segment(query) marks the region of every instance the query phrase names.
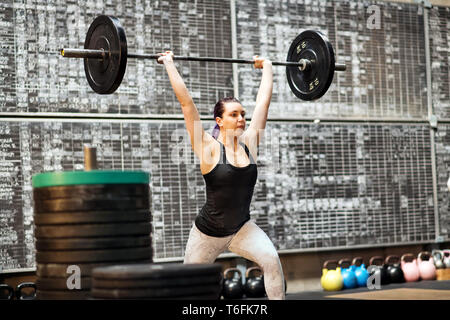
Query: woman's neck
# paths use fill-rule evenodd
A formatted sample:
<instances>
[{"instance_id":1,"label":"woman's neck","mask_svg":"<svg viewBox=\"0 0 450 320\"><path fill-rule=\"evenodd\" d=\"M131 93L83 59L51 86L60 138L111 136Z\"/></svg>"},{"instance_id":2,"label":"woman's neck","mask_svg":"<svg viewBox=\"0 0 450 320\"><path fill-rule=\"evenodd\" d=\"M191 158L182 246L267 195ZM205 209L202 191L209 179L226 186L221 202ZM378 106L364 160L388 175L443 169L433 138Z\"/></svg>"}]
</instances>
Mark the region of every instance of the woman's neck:
<instances>
[{"instance_id":1,"label":"woman's neck","mask_svg":"<svg viewBox=\"0 0 450 320\"><path fill-rule=\"evenodd\" d=\"M219 137L216 139L219 141L228 149L231 149L236 152L238 149L238 143L239 138L236 136L229 136L228 139L226 135L222 135L222 133L220 133Z\"/></svg>"}]
</instances>

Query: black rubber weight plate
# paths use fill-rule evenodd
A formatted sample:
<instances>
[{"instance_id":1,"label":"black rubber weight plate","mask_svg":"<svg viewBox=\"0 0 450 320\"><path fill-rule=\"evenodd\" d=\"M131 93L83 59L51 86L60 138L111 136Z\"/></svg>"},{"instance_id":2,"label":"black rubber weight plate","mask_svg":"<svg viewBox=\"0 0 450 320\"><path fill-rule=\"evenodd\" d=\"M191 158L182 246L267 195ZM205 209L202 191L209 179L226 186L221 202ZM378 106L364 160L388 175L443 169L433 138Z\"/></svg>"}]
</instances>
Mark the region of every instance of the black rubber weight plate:
<instances>
[{"instance_id":1,"label":"black rubber weight plate","mask_svg":"<svg viewBox=\"0 0 450 320\"><path fill-rule=\"evenodd\" d=\"M90 250L68 251L36 251L36 262L39 263L88 263L111 262L117 262L152 258L152 251L150 247L118 249L102 250Z\"/></svg>"},{"instance_id":2,"label":"black rubber weight plate","mask_svg":"<svg viewBox=\"0 0 450 320\"><path fill-rule=\"evenodd\" d=\"M127 236L150 235L151 231L151 224L148 222L137 222L135 223L125 223L103 224L92 224L52 226L36 226L35 231L35 235L36 239L61 238L76 238L99 237Z\"/></svg>"},{"instance_id":3,"label":"black rubber weight plate","mask_svg":"<svg viewBox=\"0 0 450 320\"><path fill-rule=\"evenodd\" d=\"M165 298L167 297L157 298L141 298L139 299L146 300L219 300L220 298L220 292L219 295L216 291L212 293L208 293L195 295L191 295L178 297L173 297ZM91 300L99 300L118 299L116 298L92 298L92 297L88 299ZM137 298L132 298L135 299Z\"/></svg>"},{"instance_id":4,"label":"black rubber weight plate","mask_svg":"<svg viewBox=\"0 0 450 320\"><path fill-rule=\"evenodd\" d=\"M68 268L73 266L75 264L48 263L37 263L36 274L39 277L64 278L66 278L72 274L73 274L73 271L67 272ZM77 263L76 266L80 268L80 273L81 277L90 277L93 269L96 268L114 265L119 264L116 262L106 262L102 263ZM151 263L151 259L137 259L133 261L124 261L120 262L121 265L128 264L146 264Z\"/></svg>"},{"instance_id":5,"label":"black rubber weight plate","mask_svg":"<svg viewBox=\"0 0 450 320\"><path fill-rule=\"evenodd\" d=\"M75 250L98 249L126 248L150 246L151 244L151 240L150 236L141 236L139 237L119 237L97 238L89 238L55 239L40 239L36 240L35 245L38 251L67 250Z\"/></svg>"},{"instance_id":6,"label":"black rubber weight plate","mask_svg":"<svg viewBox=\"0 0 450 320\"><path fill-rule=\"evenodd\" d=\"M103 49L112 53L106 59L102 60L96 59L84 59L84 67L87 80L92 89L99 94L111 94L118 88L123 78L126 69L127 57L127 45L125 32L118 19L116 18L102 15L96 18L89 27L86 37L84 47L86 49Z\"/></svg>"},{"instance_id":7,"label":"black rubber weight plate","mask_svg":"<svg viewBox=\"0 0 450 320\"><path fill-rule=\"evenodd\" d=\"M118 288L116 289L135 288L147 288L176 287L180 287L196 285L221 284L222 278L221 274L214 274L210 275L166 278L150 279L119 280L111 279L100 279L92 278L92 287L100 289L111 289Z\"/></svg>"},{"instance_id":8,"label":"black rubber weight plate","mask_svg":"<svg viewBox=\"0 0 450 320\"><path fill-rule=\"evenodd\" d=\"M80 278L80 289L73 289L71 290L69 286L73 285L73 281L69 273L66 278L42 278L38 277L36 281L36 285L38 290L66 290L75 291L86 290L90 290L91 286L91 278L87 277Z\"/></svg>"},{"instance_id":9,"label":"black rubber weight plate","mask_svg":"<svg viewBox=\"0 0 450 320\"><path fill-rule=\"evenodd\" d=\"M203 294L187 296L177 297L172 298L172 299L177 300L219 300L220 296L220 294L216 293L209 293L207 294Z\"/></svg>"},{"instance_id":10,"label":"black rubber weight plate","mask_svg":"<svg viewBox=\"0 0 450 320\"><path fill-rule=\"evenodd\" d=\"M36 299L39 300L84 300L89 298L90 296L90 290L65 290L57 291L37 290L36 293Z\"/></svg>"},{"instance_id":11,"label":"black rubber weight plate","mask_svg":"<svg viewBox=\"0 0 450 320\"><path fill-rule=\"evenodd\" d=\"M219 300L220 298L220 294L214 293L208 293L204 294L194 295L178 297L162 298L140 298L140 300ZM90 297L89 300L111 300L116 298L96 298Z\"/></svg>"},{"instance_id":12,"label":"black rubber weight plate","mask_svg":"<svg viewBox=\"0 0 450 320\"><path fill-rule=\"evenodd\" d=\"M148 298L165 298L189 296L203 294L214 293L219 294L221 290L220 284L215 284L213 285L187 286L187 287L159 288L135 289L98 289L92 286L91 291L92 297L97 298L131 299Z\"/></svg>"},{"instance_id":13,"label":"black rubber weight plate","mask_svg":"<svg viewBox=\"0 0 450 320\"><path fill-rule=\"evenodd\" d=\"M310 30L306 30L296 37L290 47L288 52L287 61L293 61L298 62L302 59L307 59L314 62L311 69L306 71L300 71L297 66L286 66L287 79L292 92L299 98L305 100L314 100L319 98L325 94L332 82L335 70L335 60L333 48L325 35L317 31Z\"/></svg>"},{"instance_id":14,"label":"black rubber weight plate","mask_svg":"<svg viewBox=\"0 0 450 320\"><path fill-rule=\"evenodd\" d=\"M70 198L93 199L111 199L129 197L149 197L149 185L145 184L100 184L98 185L83 185L61 186L38 188L33 188L33 197L35 200L44 200L57 199Z\"/></svg>"},{"instance_id":15,"label":"black rubber weight plate","mask_svg":"<svg viewBox=\"0 0 450 320\"><path fill-rule=\"evenodd\" d=\"M34 210L35 214L44 213L64 212L85 211L103 211L108 210L115 211L119 211L137 209L149 209L150 202L148 198L116 198L113 200L86 200L74 198L75 199L65 199L43 200L38 200L34 202Z\"/></svg>"},{"instance_id":16,"label":"black rubber weight plate","mask_svg":"<svg viewBox=\"0 0 450 320\"><path fill-rule=\"evenodd\" d=\"M181 277L202 275L209 274L222 273L222 265L217 263L213 264L193 264L171 263L169 264L147 264L125 265L118 265L101 268L97 268L92 272L92 276L97 279L136 279L159 278Z\"/></svg>"},{"instance_id":17,"label":"black rubber weight plate","mask_svg":"<svg viewBox=\"0 0 450 320\"><path fill-rule=\"evenodd\" d=\"M50 213L46 214L42 213L34 215L34 222L36 226L47 225L81 224L84 223L103 223L126 222L150 222L151 218L151 214L149 210L130 210L128 211L101 211L79 212L68 212Z\"/></svg>"}]
</instances>

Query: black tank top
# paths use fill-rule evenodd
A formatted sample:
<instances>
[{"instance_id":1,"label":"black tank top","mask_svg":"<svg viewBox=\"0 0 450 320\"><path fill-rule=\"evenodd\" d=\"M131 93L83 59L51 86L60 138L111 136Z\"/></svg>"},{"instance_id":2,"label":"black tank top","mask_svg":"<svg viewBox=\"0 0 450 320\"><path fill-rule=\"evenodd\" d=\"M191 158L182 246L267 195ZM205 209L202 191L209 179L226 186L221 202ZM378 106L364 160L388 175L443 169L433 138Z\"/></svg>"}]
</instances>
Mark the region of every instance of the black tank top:
<instances>
[{"instance_id":1,"label":"black tank top","mask_svg":"<svg viewBox=\"0 0 450 320\"><path fill-rule=\"evenodd\" d=\"M195 220L195 224L198 229L205 234L216 237L222 237L230 235L238 231L242 226L246 222L250 219L249 208L257 178L257 166L246 145L240 143L244 148L246 153L251 163L245 167L236 167L227 162L225 148L223 144L218 141L220 145L220 155L218 164L208 173L203 176L206 183L206 193L207 197L206 202Z\"/></svg>"}]
</instances>

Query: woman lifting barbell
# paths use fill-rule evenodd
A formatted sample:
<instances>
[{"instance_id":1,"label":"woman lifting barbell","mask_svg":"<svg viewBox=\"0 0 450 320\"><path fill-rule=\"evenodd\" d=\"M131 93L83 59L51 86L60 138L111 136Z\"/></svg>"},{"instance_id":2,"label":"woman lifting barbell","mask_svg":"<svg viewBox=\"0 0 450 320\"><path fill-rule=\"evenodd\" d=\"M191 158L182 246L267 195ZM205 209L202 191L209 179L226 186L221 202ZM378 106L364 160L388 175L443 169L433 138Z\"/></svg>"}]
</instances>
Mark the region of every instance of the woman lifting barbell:
<instances>
[{"instance_id":1,"label":"woman lifting barbell","mask_svg":"<svg viewBox=\"0 0 450 320\"><path fill-rule=\"evenodd\" d=\"M206 183L207 200L193 224L186 247L184 263L213 263L219 255L227 249L249 260L256 262L263 269L265 288L269 299L285 299L283 270L278 254L273 244L264 231L250 219L249 208L257 176L257 147L266 124L273 84L272 64L270 60L254 56L254 68L263 68L262 78L256 101L256 106L249 127L246 131L245 109L237 99L230 97L219 100L213 109L216 125L211 135L203 130L198 111L189 92L175 66L172 52L159 53L158 63L164 64L172 87L181 106L193 150L200 160L200 169Z\"/></svg>"}]
</instances>

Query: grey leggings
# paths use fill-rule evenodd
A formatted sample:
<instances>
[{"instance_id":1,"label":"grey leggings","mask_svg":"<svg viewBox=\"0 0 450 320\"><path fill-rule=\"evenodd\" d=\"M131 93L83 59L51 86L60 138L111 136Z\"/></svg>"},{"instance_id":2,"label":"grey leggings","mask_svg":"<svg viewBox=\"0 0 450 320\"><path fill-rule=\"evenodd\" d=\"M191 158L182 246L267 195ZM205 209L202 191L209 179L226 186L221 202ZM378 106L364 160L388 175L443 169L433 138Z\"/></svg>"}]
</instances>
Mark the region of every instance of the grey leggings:
<instances>
[{"instance_id":1,"label":"grey leggings","mask_svg":"<svg viewBox=\"0 0 450 320\"><path fill-rule=\"evenodd\" d=\"M185 264L200 263L212 263L216 260L217 256L227 249L234 253L258 264L263 269L265 287L268 298L281 300L285 300L284 285L284 280L282 268L278 254L273 244L264 231L257 226L253 221L247 221L238 232L232 235L224 237L215 237L209 236L201 232L194 224L190 232L188 241L186 247L184 262Z\"/></svg>"}]
</instances>

